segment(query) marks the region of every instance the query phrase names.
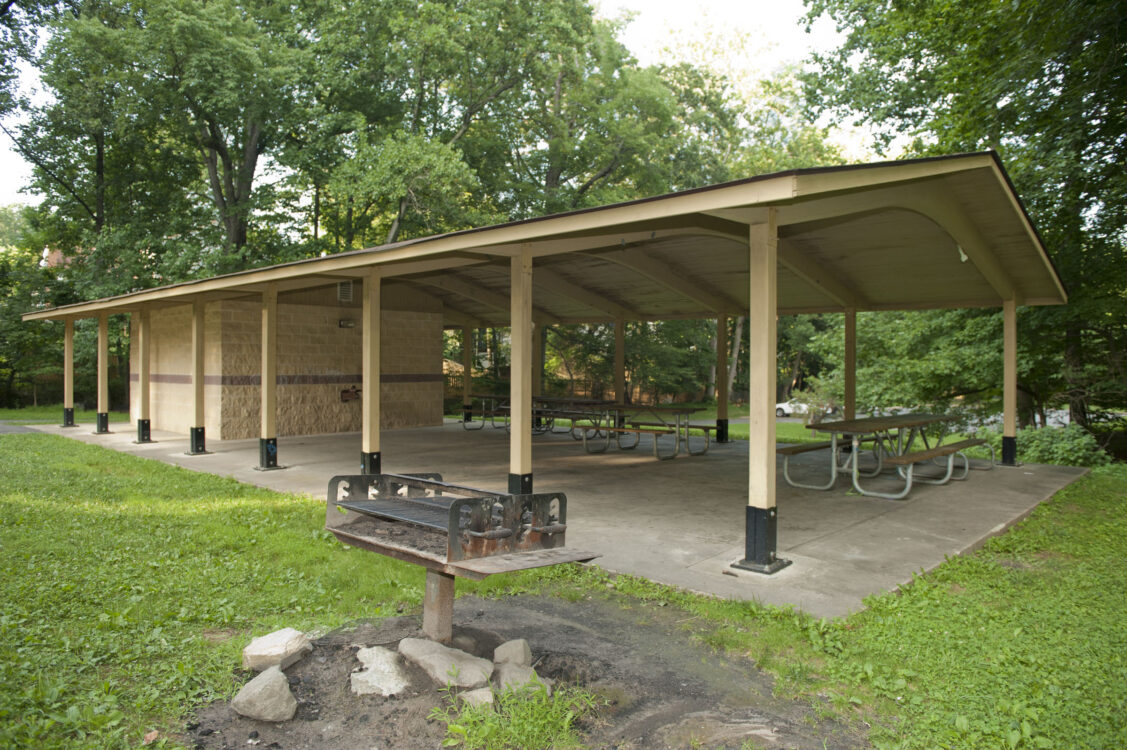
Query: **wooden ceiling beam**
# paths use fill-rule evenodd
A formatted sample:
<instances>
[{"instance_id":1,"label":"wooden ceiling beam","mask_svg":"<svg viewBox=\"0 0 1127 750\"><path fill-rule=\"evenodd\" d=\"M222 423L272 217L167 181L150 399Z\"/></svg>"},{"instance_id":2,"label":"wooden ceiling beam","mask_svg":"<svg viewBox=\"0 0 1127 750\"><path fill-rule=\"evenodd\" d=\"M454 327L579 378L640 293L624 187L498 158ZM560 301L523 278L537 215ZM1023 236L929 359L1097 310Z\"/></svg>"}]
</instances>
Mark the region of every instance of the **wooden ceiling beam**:
<instances>
[{"instance_id":1,"label":"wooden ceiling beam","mask_svg":"<svg viewBox=\"0 0 1127 750\"><path fill-rule=\"evenodd\" d=\"M414 276L403 280L432 287L479 303L492 309L506 314L506 320L510 310L510 299L508 295L501 294L478 284L471 283L453 274ZM560 318L540 308L533 306L534 320L538 323L558 323Z\"/></svg>"},{"instance_id":2,"label":"wooden ceiling beam","mask_svg":"<svg viewBox=\"0 0 1127 750\"><path fill-rule=\"evenodd\" d=\"M943 184L932 180L908 184L872 190L854 195L835 195L778 207L778 217L781 235L795 234L801 231L800 225L836 219L844 219L884 210L906 210L922 215L940 227L1002 299L1015 298L1015 286L1012 279L989 248L989 244L975 225L949 195Z\"/></svg>"},{"instance_id":3,"label":"wooden ceiling beam","mask_svg":"<svg viewBox=\"0 0 1127 750\"><path fill-rule=\"evenodd\" d=\"M621 304L600 293L588 289L566 279L550 269L541 267L533 267L533 284L547 290L567 297L590 307L600 312L608 314L616 318L636 319L639 314L636 310Z\"/></svg>"},{"instance_id":4,"label":"wooden ceiling beam","mask_svg":"<svg viewBox=\"0 0 1127 750\"><path fill-rule=\"evenodd\" d=\"M840 272L822 263L814 262L804 255L797 242L779 237L777 249L777 258L779 262L802 280L843 308L849 307L864 308L869 302L856 290L842 281Z\"/></svg>"},{"instance_id":5,"label":"wooden ceiling beam","mask_svg":"<svg viewBox=\"0 0 1127 750\"><path fill-rule=\"evenodd\" d=\"M714 313L739 312L743 310L743 305L717 290L710 289L689 277L682 271L676 270L666 263L650 257L641 249L633 248L593 254L594 257L609 261L630 269L671 290L701 305L704 309Z\"/></svg>"}]
</instances>

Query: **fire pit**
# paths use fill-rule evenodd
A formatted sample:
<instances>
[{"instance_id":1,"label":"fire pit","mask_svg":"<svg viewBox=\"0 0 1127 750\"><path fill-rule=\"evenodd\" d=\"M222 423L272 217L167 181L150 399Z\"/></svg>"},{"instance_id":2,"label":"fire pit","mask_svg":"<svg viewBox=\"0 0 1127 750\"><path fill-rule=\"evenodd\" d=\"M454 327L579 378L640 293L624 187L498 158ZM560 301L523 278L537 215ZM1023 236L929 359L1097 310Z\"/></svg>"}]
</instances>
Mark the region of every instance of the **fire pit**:
<instances>
[{"instance_id":1,"label":"fire pit","mask_svg":"<svg viewBox=\"0 0 1127 750\"><path fill-rule=\"evenodd\" d=\"M437 473L409 475L371 474L336 476L329 482L325 528L343 543L426 567L427 573L423 617L423 631L433 640L447 642L451 639L455 576L480 580L492 574L592 559L598 555L564 548L566 529L566 496L562 493L508 494L445 483Z\"/></svg>"}]
</instances>

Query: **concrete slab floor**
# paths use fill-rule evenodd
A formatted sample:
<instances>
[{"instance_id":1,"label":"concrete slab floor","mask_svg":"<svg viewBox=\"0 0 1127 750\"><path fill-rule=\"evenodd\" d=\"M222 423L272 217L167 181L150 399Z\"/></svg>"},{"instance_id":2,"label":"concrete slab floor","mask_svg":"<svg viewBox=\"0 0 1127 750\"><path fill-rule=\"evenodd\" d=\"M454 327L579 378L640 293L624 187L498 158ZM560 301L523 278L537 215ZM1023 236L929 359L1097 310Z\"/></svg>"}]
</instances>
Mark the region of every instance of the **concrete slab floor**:
<instances>
[{"instance_id":1,"label":"concrete slab floor","mask_svg":"<svg viewBox=\"0 0 1127 750\"><path fill-rule=\"evenodd\" d=\"M1080 468L1034 465L971 472L968 480L941 486L917 485L903 502L853 496L848 478L842 476L830 491L799 490L778 479L778 554L794 564L771 576L730 569L730 564L743 556L748 467L746 441L714 446L706 455L656 461L646 438L636 450L589 455L569 435L541 435L532 440L535 489L566 492L568 500L568 546L600 554L598 566L699 592L798 608L820 617L839 617L863 608L863 598L910 581L913 573L929 570L950 556L971 550L1027 515L1044 500L1086 472ZM258 440L207 441L208 455L188 456L188 436L154 431L154 443L137 446L132 425L114 424L110 435L94 435L89 425L69 428L36 424L35 429L285 492L306 493L324 499L330 477L360 472L359 433L278 438L280 471L258 472ZM465 430L456 422L437 427L389 430L381 438L383 469L391 473L438 472L449 482L502 490L507 486L509 435L502 429ZM814 482L826 474L826 452L804 454L792 461L792 478Z\"/></svg>"}]
</instances>

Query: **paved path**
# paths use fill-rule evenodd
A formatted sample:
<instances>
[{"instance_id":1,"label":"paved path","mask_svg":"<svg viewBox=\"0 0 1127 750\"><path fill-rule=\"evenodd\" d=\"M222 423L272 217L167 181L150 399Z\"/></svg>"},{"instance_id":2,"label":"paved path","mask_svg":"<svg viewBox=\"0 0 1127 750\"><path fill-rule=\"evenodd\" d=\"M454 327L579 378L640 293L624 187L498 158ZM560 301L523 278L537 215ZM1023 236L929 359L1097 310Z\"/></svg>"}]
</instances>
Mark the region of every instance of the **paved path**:
<instances>
[{"instance_id":1,"label":"paved path","mask_svg":"<svg viewBox=\"0 0 1127 750\"><path fill-rule=\"evenodd\" d=\"M855 496L843 477L831 491L796 490L778 479L778 553L794 563L772 577L731 569L730 564L743 556L748 483L748 448L745 440L716 446L706 455L655 462L645 442L638 450L589 455L567 435L543 435L534 439L533 458L536 490L565 492L568 499L568 546L600 554L597 563L604 568L718 596L795 606L817 616L835 617L859 610L865 597L910 582L914 574L941 564L946 557L969 551L1021 519L1051 495L1086 472L1072 467L1029 465L972 472L968 480L941 486L916 486L903 502ZM186 456L187 436L153 430L154 443L137 446L133 427L121 422L108 435L37 424L34 429L282 491L304 492L323 499L332 475L359 473L361 440L358 433L279 438L279 460L286 471L257 472L258 439L222 441L208 438L208 455ZM449 482L502 490L507 486L509 439L504 429L464 430L456 423L437 427L385 430L382 436L383 467L390 472L438 471ZM827 452L801 454L792 463L793 475L813 481L826 473Z\"/></svg>"}]
</instances>

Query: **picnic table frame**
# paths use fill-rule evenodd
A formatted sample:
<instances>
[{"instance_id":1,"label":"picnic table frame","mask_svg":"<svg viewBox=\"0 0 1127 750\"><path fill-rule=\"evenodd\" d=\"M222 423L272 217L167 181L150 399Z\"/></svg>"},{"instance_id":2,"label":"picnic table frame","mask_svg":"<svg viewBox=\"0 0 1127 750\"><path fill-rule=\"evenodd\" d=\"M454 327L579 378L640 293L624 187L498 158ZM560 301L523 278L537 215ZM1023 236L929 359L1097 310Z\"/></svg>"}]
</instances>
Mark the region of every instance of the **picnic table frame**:
<instances>
[{"instance_id":1,"label":"picnic table frame","mask_svg":"<svg viewBox=\"0 0 1127 750\"><path fill-rule=\"evenodd\" d=\"M906 495L911 485L911 464L906 468L898 466L897 471L908 479L904 492L894 495L866 490L860 486L859 478L877 476L884 468L885 459L909 455L917 439L923 442L926 451L931 447L927 432L930 428L953 421L954 416L923 413L902 414L826 422L806 425L809 430L830 433L830 480L824 485L801 484L790 479L788 468L788 461L784 461L784 480L793 486L806 489L829 490L835 485L839 471L850 471L854 489L860 494L900 499ZM867 472L860 469L862 443L872 442L872 451L876 466ZM952 460L948 460L948 473L941 479L916 477L914 481L942 485L952 478ZM843 438L848 440L851 449L847 458L841 461ZM941 436L936 441L937 446Z\"/></svg>"},{"instance_id":2,"label":"picnic table frame","mask_svg":"<svg viewBox=\"0 0 1127 750\"><path fill-rule=\"evenodd\" d=\"M575 440L582 441L590 453L603 453L609 448L612 440L622 451L636 448L641 433L653 434L655 442L655 457L672 458L684 451L690 455L701 455L709 451L711 425L691 425L691 415L701 409L674 405L637 405L570 397L537 396L533 400L533 434L553 433L558 434L570 433ZM471 394L472 401L480 402L480 407L469 411L482 417L475 427L471 421L462 421L463 429L474 431L483 429L487 420L495 428L509 430L510 403L508 394ZM674 434L674 450L666 455L659 455L655 441L662 434ZM690 438L691 429L704 430L704 447L694 451ZM624 444L621 435L634 433L638 437L632 444ZM589 442L606 438L601 449L587 447ZM571 420L565 429L556 429L556 419ZM645 427L657 428L648 431Z\"/></svg>"}]
</instances>

